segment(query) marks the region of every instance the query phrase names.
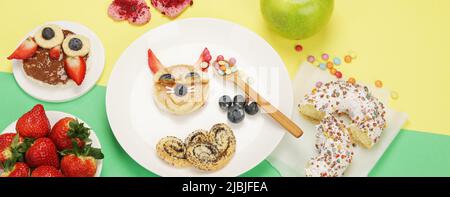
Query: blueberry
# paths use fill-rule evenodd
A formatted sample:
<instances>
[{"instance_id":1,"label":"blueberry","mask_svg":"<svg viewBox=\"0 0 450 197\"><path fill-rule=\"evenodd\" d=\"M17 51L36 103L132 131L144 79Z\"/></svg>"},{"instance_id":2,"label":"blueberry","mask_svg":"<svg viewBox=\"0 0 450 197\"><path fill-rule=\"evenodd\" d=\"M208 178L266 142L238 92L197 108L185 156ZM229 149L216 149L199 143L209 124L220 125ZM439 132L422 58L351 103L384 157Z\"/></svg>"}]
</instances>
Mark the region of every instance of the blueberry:
<instances>
[{"instance_id":1,"label":"blueberry","mask_svg":"<svg viewBox=\"0 0 450 197\"><path fill-rule=\"evenodd\" d=\"M179 84L177 85L176 86L174 90L175 94L175 95L180 97L184 96L188 93L188 89L185 85Z\"/></svg>"},{"instance_id":2,"label":"blueberry","mask_svg":"<svg viewBox=\"0 0 450 197\"><path fill-rule=\"evenodd\" d=\"M78 51L82 49L83 48L83 44L81 40L77 38L72 38L69 42L69 48L74 51Z\"/></svg>"},{"instance_id":3,"label":"blueberry","mask_svg":"<svg viewBox=\"0 0 450 197\"><path fill-rule=\"evenodd\" d=\"M233 106L229 108L227 116L228 120L233 123L239 123L244 120L245 116L245 112L243 108L242 108L237 105L233 105Z\"/></svg>"},{"instance_id":4,"label":"blueberry","mask_svg":"<svg viewBox=\"0 0 450 197\"><path fill-rule=\"evenodd\" d=\"M43 29L42 32L42 36L45 40L49 40L55 37L55 33L53 29L49 27L47 27Z\"/></svg>"},{"instance_id":5,"label":"blueberry","mask_svg":"<svg viewBox=\"0 0 450 197\"><path fill-rule=\"evenodd\" d=\"M226 95L225 95L221 97L220 97L219 101L219 105L222 110L227 111L233 104L233 102L230 96Z\"/></svg>"},{"instance_id":6,"label":"blueberry","mask_svg":"<svg viewBox=\"0 0 450 197\"><path fill-rule=\"evenodd\" d=\"M245 97L241 95L238 95L234 97L233 102L234 105L238 105L239 107L243 108L246 102L246 101Z\"/></svg>"},{"instance_id":7,"label":"blueberry","mask_svg":"<svg viewBox=\"0 0 450 197\"><path fill-rule=\"evenodd\" d=\"M259 112L259 108L257 103L256 102L252 102L245 105L245 112L250 115L254 115L258 113Z\"/></svg>"}]
</instances>

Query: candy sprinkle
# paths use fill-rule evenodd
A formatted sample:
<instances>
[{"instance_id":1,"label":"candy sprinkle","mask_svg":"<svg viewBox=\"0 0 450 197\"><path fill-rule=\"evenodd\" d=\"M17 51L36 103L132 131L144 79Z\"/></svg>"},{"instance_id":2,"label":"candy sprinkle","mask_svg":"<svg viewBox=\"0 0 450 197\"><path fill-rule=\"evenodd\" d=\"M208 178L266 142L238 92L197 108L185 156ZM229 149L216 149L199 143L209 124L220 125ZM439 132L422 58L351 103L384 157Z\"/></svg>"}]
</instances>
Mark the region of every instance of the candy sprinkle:
<instances>
[{"instance_id":1,"label":"candy sprinkle","mask_svg":"<svg viewBox=\"0 0 450 197\"><path fill-rule=\"evenodd\" d=\"M237 61L236 58L230 58L230 61L229 59L230 66L232 66L236 65Z\"/></svg>"},{"instance_id":2,"label":"candy sprinkle","mask_svg":"<svg viewBox=\"0 0 450 197\"><path fill-rule=\"evenodd\" d=\"M329 55L327 53L323 53L325 54L322 54L322 58L325 62L326 61L329 59Z\"/></svg>"},{"instance_id":3,"label":"candy sprinkle","mask_svg":"<svg viewBox=\"0 0 450 197\"><path fill-rule=\"evenodd\" d=\"M319 81L320 82L318 82L314 85L318 88L320 88L323 84L323 83Z\"/></svg>"},{"instance_id":4,"label":"candy sprinkle","mask_svg":"<svg viewBox=\"0 0 450 197\"><path fill-rule=\"evenodd\" d=\"M349 55L348 55L344 57L344 61L347 63L351 63L352 61L352 57Z\"/></svg>"},{"instance_id":5,"label":"candy sprinkle","mask_svg":"<svg viewBox=\"0 0 450 197\"><path fill-rule=\"evenodd\" d=\"M341 63L342 63L340 58L337 57L333 59L334 64L337 65L341 65Z\"/></svg>"},{"instance_id":6,"label":"candy sprinkle","mask_svg":"<svg viewBox=\"0 0 450 197\"><path fill-rule=\"evenodd\" d=\"M393 100L397 100L399 98L399 94L397 92L393 91L391 93L391 97Z\"/></svg>"},{"instance_id":7,"label":"candy sprinkle","mask_svg":"<svg viewBox=\"0 0 450 197\"><path fill-rule=\"evenodd\" d=\"M319 65L320 69L325 70L327 69L327 65L323 63L322 63Z\"/></svg>"},{"instance_id":8,"label":"candy sprinkle","mask_svg":"<svg viewBox=\"0 0 450 197\"><path fill-rule=\"evenodd\" d=\"M339 79L341 79L343 76L343 74L339 71L338 70L335 74L335 76Z\"/></svg>"},{"instance_id":9,"label":"candy sprinkle","mask_svg":"<svg viewBox=\"0 0 450 197\"><path fill-rule=\"evenodd\" d=\"M376 80L375 82L375 86L378 88L382 88L383 86L383 84L381 80Z\"/></svg>"},{"instance_id":10,"label":"candy sprinkle","mask_svg":"<svg viewBox=\"0 0 450 197\"><path fill-rule=\"evenodd\" d=\"M327 68L330 69L334 68L334 66L333 61L332 63L331 61L327 63Z\"/></svg>"},{"instance_id":11,"label":"candy sprinkle","mask_svg":"<svg viewBox=\"0 0 450 197\"><path fill-rule=\"evenodd\" d=\"M299 44L295 46L295 50L298 52L304 51L303 50L303 46Z\"/></svg>"},{"instance_id":12,"label":"candy sprinkle","mask_svg":"<svg viewBox=\"0 0 450 197\"><path fill-rule=\"evenodd\" d=\"M348 84L349 83L354 85L356 83L356 79L352 77L351 76L348 80Z\"/></svg>"},{"instance_id":13,"label":"candy sprinkle","mask_svg":"<svg viewBox=\"0 0 450 197\"><path fill-rule=\"evenodd\" d=\"M335 68L332 68L330 71L331 74L334 75L338 72L337 71Z\"/></svg>"},{"instance_id":14,"label":"candy sprinkle","mask_svg":"<svg viewBox=\"0 0 450 197\"><path fill-rule=\"evenodd\" d=\"M308 56L307 59L308 62L313 63L316 61L315 57L313 56Z\"/></svg>"}]
</instances>

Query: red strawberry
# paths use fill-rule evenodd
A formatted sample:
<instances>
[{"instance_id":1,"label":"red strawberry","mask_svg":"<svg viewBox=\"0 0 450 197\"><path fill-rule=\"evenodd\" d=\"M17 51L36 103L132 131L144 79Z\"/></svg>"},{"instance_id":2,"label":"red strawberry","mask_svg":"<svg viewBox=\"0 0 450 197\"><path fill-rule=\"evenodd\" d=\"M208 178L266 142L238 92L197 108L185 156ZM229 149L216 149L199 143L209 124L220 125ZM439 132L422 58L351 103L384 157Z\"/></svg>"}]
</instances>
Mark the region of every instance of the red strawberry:
<instances>
[{"instance_id":1,"label":"red strawberry","mask_svg":"<svg viewBox=\"0 0 450 197\"><path fill-rule=\"evenodd\" d=\"M62 51L60 46L57 46L53 48L49 51L49 55L51 59L55 60L59 60L61 55L61 51Z\"/></svg>"},{"instance_id":2,"label":"red strawberry","mask_svg":"<svg viewBox=\"0 0 450 197\"><path fill-rule=\"evenodd\" d=\"M5 171L0 175L0 177L29 177L30 173L30 169L26 163L20 162L18 162L16 163L10 167L5 167Z\"/></svg>"},{"instance_id":3,"label":"red strawberry","mask_svg":"<svg viewBox=\"0 0 450 197\"><path fill-rule=\"evenodd\" d=\"M60 153L64 155L61 161L61 170L64 175L68 177L91 177L95 176L96 170L97 170L96 159L103 159L104 156L100 149L94 148L91 147L91 144L86 144L84 148L80 149L76 146L71 150L65 150Z\"/></svg>"},{"instance_id":4,"label":"red strawberry","mask_svg":"<svg viewBox=\"0 0 450 197\"><path fill-rule=\"evenodd\" d=\"M31 167L37 167L46 165L48 166L52 166L58 168L59 168L59 160L57 150L55 144L48 138L39 138L32 144L26 153L25 156L26 163Z\"/></svg>"},{"instance_id":5,"label":"red strawberry","mask_svg":"<svg viewBox=\"0 0 450 197\"><path fill-rule=\"evenodd\" d=\"M12 55L11 55L6 59L11 60L15 59L19 60L22 60L31 58L36 52L38 48L38 46L34 40L30 37L29 37L14 51Z\"/></svg>"},{"instance_id":6,"label":"red strawberry","mask_svg":"<svg viewBox=\"0 0 450 197\"><path fill-rule=\"evenodd\" d=\"M44 109L42 105L38 104L30 111L24 114L17 122L16 126L16 130L20 135L22 137L35 138L39 138L47 136L51 128L50 123L47 117Z\"/></svg>"},{"instance_id":7,"label":"red strawberry","mask_svg":"<svg viewBox=\"0 0 450 197\"><path fill-rule=\"evenodd\" d=\"M90 129L85 127L84 123L80 123L79 121L69 117L60 120L54 125L50 133L50 138L55 144L58 150L73 149L72 140L73 138L81 149L84 146L85 142L89 141Z\"/></svg>"},{"instance_id":8,"label":"red strawberry","mask_svg":"<svg viewBox=\"0 0 450 197\"><path fill-rule=\"evenodd\" d=\"M156 74L160 69L164 68L164 67L155 55L151 49L149 49L148 52L148 63L149 67L154 74Z\"/></svg>"},{"instance_id":9,"label":"red strawberry","mask_svg":"<svg viewBox=\"0 0 450 197\"><path fill-rule=\"evenodd\" d=\"M60 170L52 166L41 166L37 168L31 173L31 177L44 177L48 178L53 177L64 177Z\"/></svg>"},{"instance_id":10,"label":"red strawberry","mask_svg":"<svg viewBox=\"0 0 450 197\"><path fill-rule=\"evenodd\" d=\"M205 48L200 57L196 63L195 66L200 67L202 71L207 72L208 68L209 68L210 62L212 59L212 57L208 48Z\"/></svg>"},{"instance_id":11,"label":"red strawberry","mask_svg":"<svg viewBox=\"0 0 450 197\"><path fill-rule=\"evenodd\" d=\"M65 70L67 74L77 85L81 85L84 80L86 73L86 63L83 57L67 57L64 62L65 68Z\"/></svg>"},{"instance_id":12,"label":"red strawberry","mask_svg":"<svg viewBox=\"0 0 450 197\"><path fill-rule=\"evenodd\" d=\"M18 147L23 141L23 138L18 136L18 134L12 133L6 133L8 134L4 134L0 135L0 162L2 163L9 159L13 156L13 149ZM17 135L18 139L18 141L15 145L14 143L13 145L14 139Z\"/></svg>"},{"instance_id":13,"label":"red strawberry","mask_svg":"<svg viewBox=\"0 0 450 197\"><path fill-rule=\"evenodd\" d=\"M79 157L73 154L69 154L71 155L64 156L62 160L61 161L61 169L64 175L68 177L94 177L97 169L96 162L96 161L93 157L87 156L81 156Z\"/></svg>"}]
</instances>

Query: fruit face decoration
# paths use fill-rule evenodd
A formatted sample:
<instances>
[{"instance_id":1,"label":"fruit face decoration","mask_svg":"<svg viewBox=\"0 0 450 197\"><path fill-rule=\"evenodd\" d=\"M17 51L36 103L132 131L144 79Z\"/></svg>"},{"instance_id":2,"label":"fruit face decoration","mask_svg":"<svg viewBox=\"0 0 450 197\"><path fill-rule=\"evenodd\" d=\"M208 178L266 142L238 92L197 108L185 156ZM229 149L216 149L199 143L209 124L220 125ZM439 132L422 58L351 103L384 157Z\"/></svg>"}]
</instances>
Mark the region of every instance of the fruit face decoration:
<instances>
[{"instance_id":1,"label":"fruit face decoration","mask_svg":"<svg viewBox=\"0 0 450 197\"><path fill-rule=\"evenodd\" d=\"M158 107L174 114L182 115L191 113L201 108L205 103L207 99L209 90L209 84L208 69L211 60L211 56L207 48L205 49L195 65L177 65L169 67L163 66L150 49L148 52L148 60L149 66L154 75L154 99Z\"/></svg>"},{"instance_id":2,"label":"fruit face decoration","mask_svg":"<svg viewBox=\"0 0 450 197\"><path fill-rule=\"evenodd\" d=\"M42 26L35 34L34 37L27 38L8 58L10 60L23 60L23 70L29 78L50 85L64 85L68 83L70 79L78 85L81 85L85 77L87 68L86 62L88 58L90 50L90 43L89 39L81 35L76 34L68 30L62 30L59 26L52 24Z\"/></svg>"}]
</instances>

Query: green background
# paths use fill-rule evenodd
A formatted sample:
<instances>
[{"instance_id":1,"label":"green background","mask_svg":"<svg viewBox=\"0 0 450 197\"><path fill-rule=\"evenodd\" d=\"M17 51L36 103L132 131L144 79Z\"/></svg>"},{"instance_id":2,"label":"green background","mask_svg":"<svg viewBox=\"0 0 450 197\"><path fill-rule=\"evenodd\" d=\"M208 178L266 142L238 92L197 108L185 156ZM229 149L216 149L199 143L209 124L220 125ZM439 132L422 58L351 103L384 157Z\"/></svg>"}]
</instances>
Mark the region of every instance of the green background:
<instances>
[{"instance_id":1,"label":"green background","mask_svg":"<svg viewBox=\"0 0 450 197\"><path fill-rule=\"evenodd\" d=\"M108 123L105 106L105 96L106 88L102 86L97 86L87 94L77 100L70 102L70 105L62 103L58 104L44 103L29 96L17 85L12 74L6 73L0 73L0 87L2 91L0 98L0 128L5 128L19 117L38 103L44 104L46 110L50 110L61 111L75 115L88 123L96 133L100 140L105 154L102 176L109 177L154 177L156 175L148 171L132 160L121 147L114 136ZM377 164L370 174L370 176L450 176L450 136L431 134L406 130L402 130ZM264 161L255 168L242 175L246 177L265 177L280 176L276 169L271 166L269 162Z\"/></svg>"}]
</instances>

